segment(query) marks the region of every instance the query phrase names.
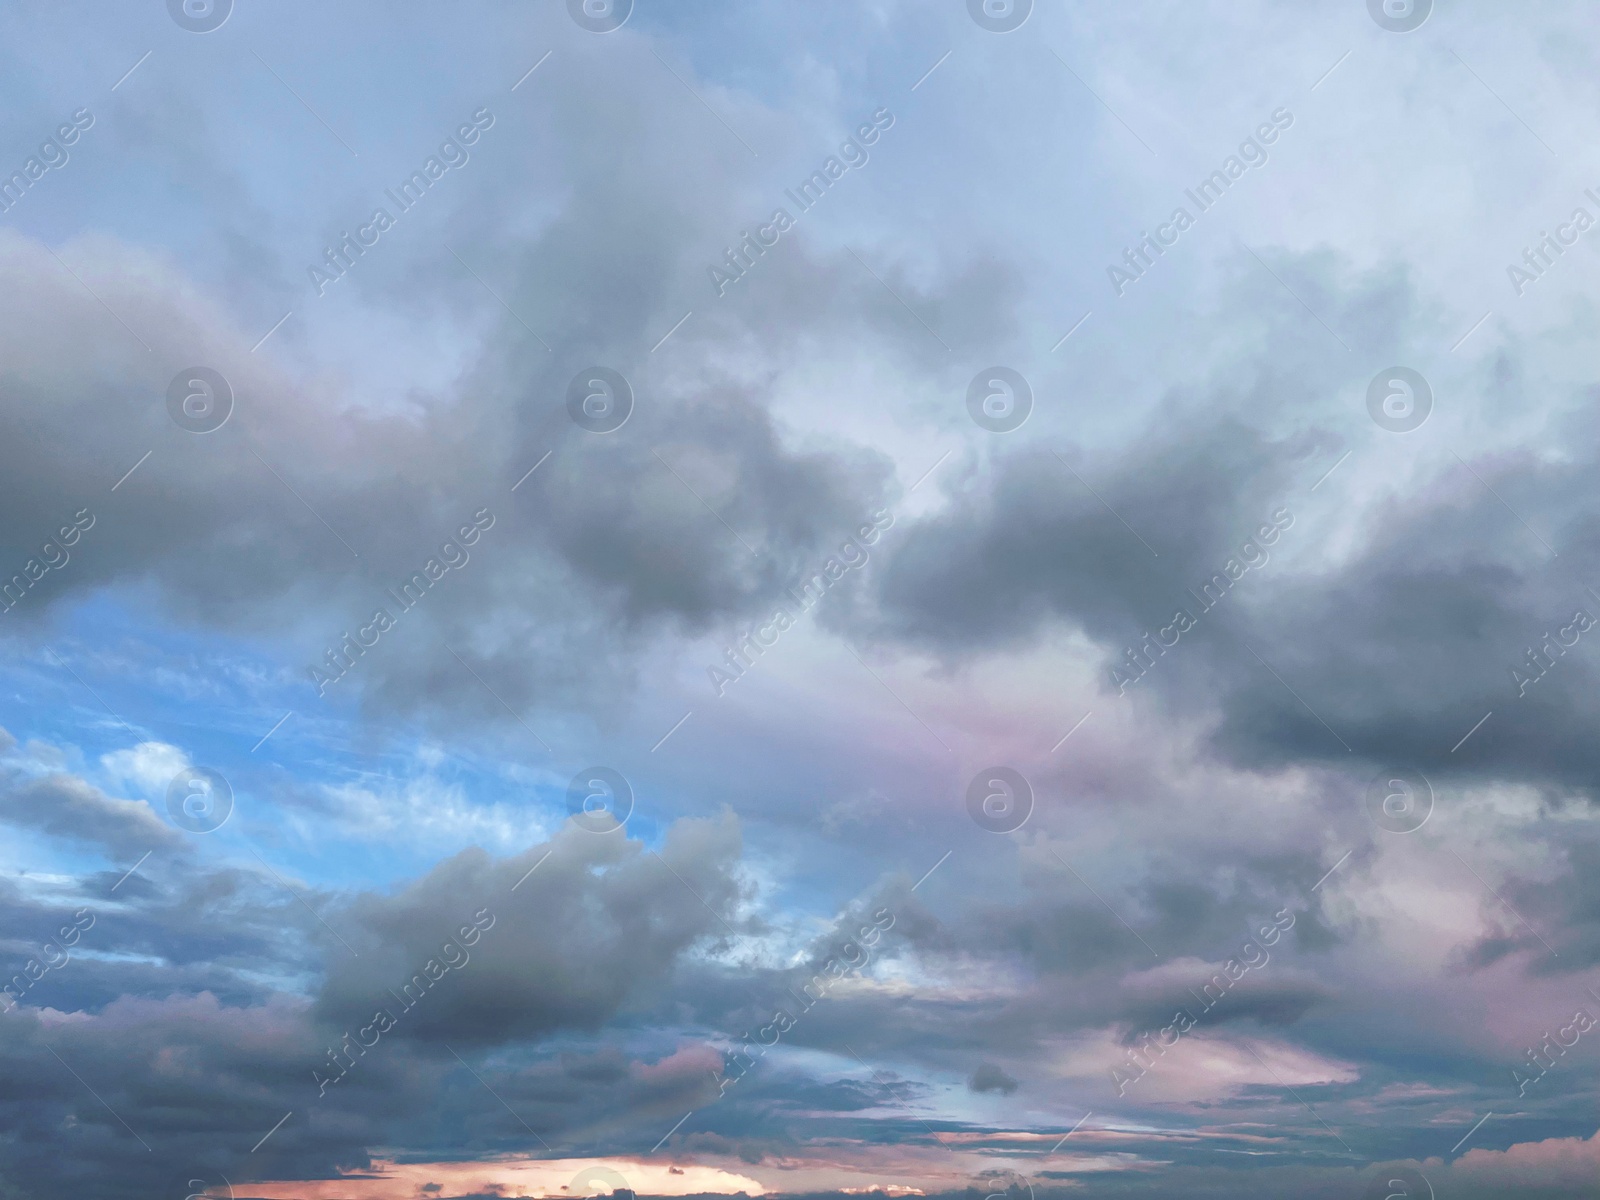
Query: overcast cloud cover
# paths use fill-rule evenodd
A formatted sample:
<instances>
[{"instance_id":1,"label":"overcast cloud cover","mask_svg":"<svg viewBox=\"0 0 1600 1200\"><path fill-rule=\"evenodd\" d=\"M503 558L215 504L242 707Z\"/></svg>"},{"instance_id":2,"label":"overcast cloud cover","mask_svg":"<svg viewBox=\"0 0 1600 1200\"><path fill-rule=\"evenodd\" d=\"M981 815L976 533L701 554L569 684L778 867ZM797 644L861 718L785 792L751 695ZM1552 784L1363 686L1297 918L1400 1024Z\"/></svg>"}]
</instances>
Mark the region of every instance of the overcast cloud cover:
<instances>
[{"instance_id":1,"label":"overcast cloud cover","mask_svg":"<svg viewBox=\"0 0 1600 1200\"><path fill-rule=\"evenodd\" d=\"M103 9L0 3L0 632L0 1199L347 1200L540 1196L1306 1197L1581 1198L1600 1180L1600 524L1596 274L1600 264L1600 29L1588 0L850 0L475 0L452 4L129 0Z\"/></svg>"}]
</instances>

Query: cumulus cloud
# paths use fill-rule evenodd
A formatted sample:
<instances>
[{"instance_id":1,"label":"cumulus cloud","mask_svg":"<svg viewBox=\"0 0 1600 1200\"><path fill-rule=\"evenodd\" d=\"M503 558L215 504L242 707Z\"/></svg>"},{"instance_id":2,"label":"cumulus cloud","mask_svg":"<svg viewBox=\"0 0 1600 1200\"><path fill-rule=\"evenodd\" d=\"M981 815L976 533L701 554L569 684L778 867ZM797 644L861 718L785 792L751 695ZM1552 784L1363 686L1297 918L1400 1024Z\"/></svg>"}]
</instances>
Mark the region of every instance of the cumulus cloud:
<instances>
[{"instance_id":1,"label":"cumulus cloud","mask_svg":"<svg viewBox=\"0 0 1600 1200\"><path fill-rule=\"evenodd\" d=\"M110 777L123 784L132 783L147 794L162 794L177 775L191 766L186 754L178 747L159 742L143 742L131 748L114 751L101 757L101 765Z\"/></svg>"},{"instance_id":2,"label":"cumulus cloud","mask_svg":"<svg viewBox=\"0 0 1600 1200\"><path fill-rule=\"evenodd\" d=\"M729 812L719 819L677 822L668 832L659 854L616 832L600 835L569 823L553 840L496 863L476 849L446 861L394 897L364 896L352 900L345 913L353 954L333 956L316 1008L318 1018L335 1026L368 1021L373 1009L409 1005L396 1033L402 1038L484 1045L545 1036L564 1029L597 1030L627 1002L651 994L684 950L705 938L719 943L734 933L739 887L733 871L740 852L738 822ZM420 976L419 1001L403 991ZM435 985L427 968L431 962L440 977Z\"/></svg>"},{"instance_id":3,"label":"cumulus cloud","mask_svg":"<svg viewBox=\"0 0 1600 1200\"><path fill-rule=\"evenodd\" d=\"M993 1063L986 1062L979 1064L968 1081L968 1086L974 1093L995 1092L1007 1095L1015 1092L1020 1085L1000 1067Z\"/></svg>"},{"instance_id":4,"label":"cumulus cloud","mask_svg":"<svg viewBox=\"0 0 1600 1200\"><path fill-rule=\"evenodd\" d=\"M14 765L0 774L0 820L62 838L96 846L116 858L130 861L155 848L172 848L180 843L179 835L143 801L112 798L80 777L60 771L38 775Z\"/></svg>"}]
</instances>

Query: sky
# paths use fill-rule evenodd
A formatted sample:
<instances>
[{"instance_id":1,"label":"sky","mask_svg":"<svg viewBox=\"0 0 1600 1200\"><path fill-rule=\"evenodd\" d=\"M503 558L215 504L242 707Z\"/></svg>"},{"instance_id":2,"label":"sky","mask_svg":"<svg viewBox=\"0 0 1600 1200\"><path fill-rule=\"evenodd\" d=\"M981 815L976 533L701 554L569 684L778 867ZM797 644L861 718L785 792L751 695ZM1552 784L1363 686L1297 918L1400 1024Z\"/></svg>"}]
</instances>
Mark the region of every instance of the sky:
<instances>
[{"instance_id":1,"label":"sky","mask_svg":"<svg viewBox=\"0 0 1600 1200\"><path fill-rule=\"evenodd\" d=\"M1600 31L1585 0L1160 0L1118 5L1062 0L477 0L445 4L139 0L108 7L0 5L0 1048L0 1196L280 1200L701 1196L1079 1198L1591 1196L1600 1170L1600 740L1600 380L1593 359L1600 218Z\"/></svg>"}]
</instances>

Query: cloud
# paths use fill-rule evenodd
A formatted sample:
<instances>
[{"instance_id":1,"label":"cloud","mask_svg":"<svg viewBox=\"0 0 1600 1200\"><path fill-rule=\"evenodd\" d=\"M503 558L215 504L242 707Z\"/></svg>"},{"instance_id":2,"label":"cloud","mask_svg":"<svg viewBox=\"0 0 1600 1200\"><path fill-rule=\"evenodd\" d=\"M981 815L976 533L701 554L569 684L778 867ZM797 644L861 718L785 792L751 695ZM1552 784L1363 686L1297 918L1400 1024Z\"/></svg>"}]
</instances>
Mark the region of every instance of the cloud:
<instances>
[{"instance_id":1,"label":"cloud","mask_svg":"<svg viewBox=\"0 0 1600 1200\"><path fill-rule=\"evenodd\" d=\"M968 1081L968 1087L975 1093L995 1092L1007 1095L1014 1093L1019 1087L1018 1082L1007 1074L1003 1069L993 1063L985 1062L979 1065Z\"/></svg>"},{"instance_id":2,"label":"cloud","mask_svg":"<svg viewBox=\"0 0 1600 1200\"><path fill-rule=\"evenodd\" d=\"M164 795L167 787L178 774L191 766L187 755L178 747L159 742L143 742L129 749L118 750L101 756L101 765L112 779L124 785L131 783L147 794Z\"/></svg>"},{"instance_id":3,"label":"cloud","mask_svg":"<svg viewBox=\"0 0 1600 1200\"><path fill-rule=\"evenodd\" d=\"M740 853L739 821L727 812L719 819L678 821L668 830L659 854L617 832L598 835L569 822L552 840L497 863L476 848L453 857L392 897L359 896L348 905L342 917L354 954L333 952L315 1010L319 1020L338 1029L367 1023L376 1007L395 1012L398 1038L478 1046L546 1036L563 1029L591 1031L601 1028L627 1001L649 995L687 948L705 939L721 943L736 929L739 888L733 870ZM430 962L445 964L436 985L426 969ZM411 983L419 1000L403 991Z\"/></svg>"},{"instance_id":4,"label":"cloud","mask_svg":"<svg viewBox=\"0 0 1600 1200\"><path fill-rule=\"evenodd\" d=\"M1449 1164L1447 1177L1452 1188L1459 1187L1463 1196L1471 1197L1504 1195L1509 1191L1536 1197L1576 1197L1592 1190L1596 1174L1600 1169L1600 1132L1587 1138L1563 1137L1511 1144L1503 1151L1479 1148L1470 1149ZM1422 1164L1430 1172L1439 1160Z\"/></svg>"},{"instance_id":5,"label":"cloud","mask_svg":"<svg viewBox=\"0 0 1600 1200\"><path fill-rule=\"evenodd\" d=\"M0 774L0 820L61 838L98 847L116 859L131 862L154 848L173 848L181 844L181 837L144 802L112 798L79 777L57 771L34 777L13 767Z\"/></svg>"},{"instance_id":6,"label":"cloud","mask_svg":"<svg viewBox=\"0 0 1600 1200\"><path fill-rule=\"evenodd\" d=\"M1302 467L1314 442L1305 436L1284 444L1225 416L1200 424L1171 413L1108 468L1083 462L1080 455L1030 451L999 459L991 479L944 511L904 530L879 576L883 633L959 654L1018 643L1050 620L1069 620L1104 642L1136 639L1150 621L1170 621L1171 609L1188 601L1183 590L1220 570L1283 502L1289 482Z\"/></svg>"}]
</instances>

